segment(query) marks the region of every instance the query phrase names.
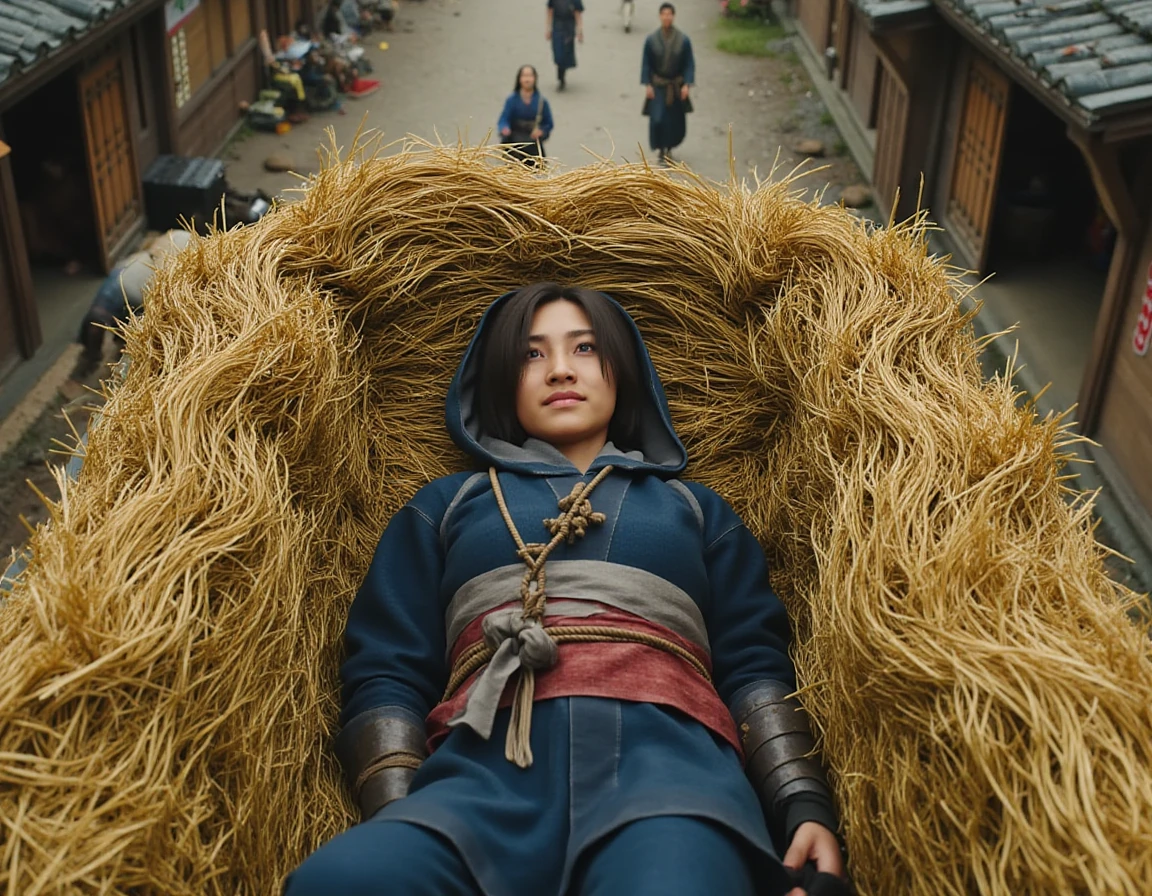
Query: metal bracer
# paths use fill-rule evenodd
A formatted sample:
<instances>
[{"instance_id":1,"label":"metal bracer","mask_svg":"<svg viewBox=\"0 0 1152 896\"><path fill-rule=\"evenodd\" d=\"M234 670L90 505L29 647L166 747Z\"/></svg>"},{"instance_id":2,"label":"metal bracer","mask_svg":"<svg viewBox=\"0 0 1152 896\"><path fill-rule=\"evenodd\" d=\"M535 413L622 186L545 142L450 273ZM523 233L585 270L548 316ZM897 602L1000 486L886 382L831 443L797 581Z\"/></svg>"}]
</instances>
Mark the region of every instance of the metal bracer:
<instances>
[{"instance_id":1,"label":"metal bracer","mask_svg":"<svg viewBox=\"0 0 1152 896\"><path fill-rule=\"evenodd\" d=\"M362 820L367 820L387 804L406 795L419 766L427 755L425 729L408 710L390 705L360 713L345 726L336 739L335 748L353 796L360 810Z\"/></svg>"},{"instance_id":2,"label":"metal bracer","mask_svg":"<svg viewBox=\"0 0 1152 896\"><path fill-rule=\"evenodd\" d=\"M732 713L739 729L746 760L746 772L770 819L782 819L784 804L792 798L806 794L832 805L831 793L823 767L815 754L815 743L806 713L787 685L776 681L766 680L745 687L738 692L732 705Z\"/></svg>"}]
</instances>

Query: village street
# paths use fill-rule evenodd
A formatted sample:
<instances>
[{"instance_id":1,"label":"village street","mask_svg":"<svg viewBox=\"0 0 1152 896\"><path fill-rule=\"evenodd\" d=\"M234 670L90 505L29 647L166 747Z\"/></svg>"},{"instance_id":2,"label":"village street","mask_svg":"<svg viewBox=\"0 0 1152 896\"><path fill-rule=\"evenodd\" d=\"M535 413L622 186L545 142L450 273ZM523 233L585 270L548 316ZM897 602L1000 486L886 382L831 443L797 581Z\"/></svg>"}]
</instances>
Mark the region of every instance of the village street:
<instances>
[{"instance_id":1,"label":"village street","mask_svg":"<svg viewBox=\"0 0 1152 896\"><path fill-rule=\"evenodd\" d=\"M395 151L408 134L432 142L495 142L495 124L520 64L533 64L540 71L540 88L551 104L556 128L545 149L552 161L568 168L596 161L597 156L623 160L654 159L647 146L647 120L640 115L645 90L639 82L642 46L647 34L658 27L658 0L636 0L632 31L625 34L617 0L585 0L584 43L577 46L578 67L568 73L566 90L558 93L550 45L545 39L545 4L512 0L401 0L394 32L375 31L363 40L381 89L363 98L344 101L345 115L322 111L283 135L242 129L222 153L231 185L243 191L258 188L291 202L302 176L317 171L330 128L343 152L350 150L358 130L379 135L387 153ZM736 176L752 184L756 175L767 179L776 161L778 178L802 163L811 173L797 186L836 202L843 187L863 180L787 38L777 38L766 55L731 55L716 47L724 25L717 0L680 0L676 23L693 41L698 76L686 140L675 157L705 179L729 180L729 133ZM48 512L28 482L50 498L59 493L49 465L65 462L58 443L70 444L72 430L59 411L67 403L75 424L82 430L87 417L75 407L91 403L104 369L85 380L49 384L60 390L15 446L0 453L0 558L26 539L27 527L47 520ZM811 161L793 149L803 139L818 139L826 148L826 156ZM285 155L298 174L266 171L263 163L273 154Z\"/></svg>"},{"instance_id":2,"label":"village street","mask_svg":"<svg viewBox=\"0 0 1152 896\"><path fill-rule=\"evenodd\" d=\"M378 131L385 143L413 135L433 142L496 143L495 124L520 64L535 64L540 74L540 87L552 106L556 129L546 146L547 155L566 167L588 164L598 156L636 161L647 148L647 121L640 114L645 92L639 81L642 48L646 35L658 26L658 0L636 0L632 33L625 34L617 0L586 0L583 44L577 44L578 67L568 74L566 91L558 92L550 45L545 38L545 4L511 0L401 0L395 33L374 32L363 41L382 89L368 97L344 102L345 114L319 113L283 136L256 132L234 142L226 156L230 181L242 189L260 187L274 195L299 183L294 176L263 171L263 160L273 152L286 152L301 174L318 167L316 148L326 142L325 129L332 128L338 145L348 150L360 125ZM738 176L767 175L782 144L781 166L787 171L804 157L790 151L794 143L807 136L823 139L829 149L828 168L805 181L813 188L857 182L861 176L845 151L832 155L838 136L787 42L770 58L728 55L715 47L721 5L715 0L680 0L675 24L692 39L697 62L697 80L686 140L675 156L696 172L716 181L729 178L729 126ZM835 188L826 195L829 201L839 194Z\"/></svg>"}]
</instances>

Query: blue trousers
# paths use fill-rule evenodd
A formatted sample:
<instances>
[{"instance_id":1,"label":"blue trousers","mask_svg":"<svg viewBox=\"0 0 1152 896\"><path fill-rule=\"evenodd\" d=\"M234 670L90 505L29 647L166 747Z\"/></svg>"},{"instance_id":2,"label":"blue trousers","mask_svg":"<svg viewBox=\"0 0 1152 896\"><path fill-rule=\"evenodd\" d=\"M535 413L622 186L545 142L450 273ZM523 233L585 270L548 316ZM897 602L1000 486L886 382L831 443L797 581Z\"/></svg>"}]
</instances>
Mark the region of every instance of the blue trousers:
<instances>
[{"instance_id":1,"label":"blue trousers","mask_svg":"<svg viewBox=\"0 0 1152 896\"><path fill-rule=\"evenodd\" d=\"M754 896L753 880L744 850L723 828L705 820L672 815L637 820L615 831L582 857L568 896ZM286 881L285 896L384 894L388 896L479 896L480 891L458 852L447 839L422 827L402 822L384 821L361 824L335 838L307 859ZM545 896L533 887L530 862L519 861L510 848L506 864L509 877L524 893Z\"/></svg>"}]
</instances>

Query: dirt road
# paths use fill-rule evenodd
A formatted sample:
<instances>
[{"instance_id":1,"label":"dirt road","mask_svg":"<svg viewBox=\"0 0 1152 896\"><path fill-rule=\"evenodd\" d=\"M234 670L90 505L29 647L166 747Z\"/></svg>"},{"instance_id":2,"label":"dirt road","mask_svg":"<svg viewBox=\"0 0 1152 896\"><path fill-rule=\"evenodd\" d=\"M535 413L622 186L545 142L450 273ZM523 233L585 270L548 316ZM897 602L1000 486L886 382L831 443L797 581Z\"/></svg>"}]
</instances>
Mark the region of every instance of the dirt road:
<instances>
[{"instance_id":1,"label":"dirt road","mask_svg":"<svg viewBox=\"0 0 1152 896\"><path fill-rule=\"evenodd\" d=\"M559 93L545 30L545 0L403 0L395 34L372 34L364 41L382 90L364 99L345 102L345 114L320 113L282 137L256 133L234 144L228 163L230 181L242 187L259 186L275 194L298 183L290 175L265 173L261 163L274 151L287 151L304 174L317 168L315 147L326 141L325 128L333 128L339 145L348 149L361 122L390 142L411 134L433 141L476 143L493 140L496 120L520 64L535 64L541 75L541 90L550 101L557 126L546 147L549 156L564 166L584 165L598 156L634 161L647 151L647 122L640 114L644 93L639 81L641 51L646 35L658 26L658 0L636 0L633 30L625 34L617 0L586 0L584 43L577 46L578 67L568 75L568 89ZM729 127L738 176L745 177L755 168L765 177L782 146L781 164L788 170L803 157L789 151L798 138L817 136L833 151L838 137L799 62L784 46L771 58L728 55L715 47L720 8L716 0L681 0L675 24L692 38L697 62L697 80L686 140L676 156L695 171L715 181L729 178ZM813 188L832 180L833 186L858 181L860 174L845 153L822 161L830 167L811 178ZM389 45L386 51L378 49L381 38Z\"/></svg>"},{"instance_id":2,"label":"dirt road","mask_svg":"<svg viewBox=\"0 0 1152 896\"><path fill-rule=\"evenodd\" d=\"M477 143L492 139L497 117L520 64L533 63L541 72L541 88L552 104L556 126L546 151L561 166L579 166L599 156L635 160L646 150L647 125L640 113L644 92L639 80L641 50L646 34L658 27L658 0L636 0L633 32L625 35L616 0L585 0L585 42L577 47L578 67L568 75L568 89L558 93L549 44L545 39L545 0L402 0L395 33L374 33L364 42L382 88L364 99L345 101L346 114L320 113L285 134L251 133L234 142L226 153L229 180L240 189L262 188L275 195L300 184L297 176L265 172L262 162L274 152L287 152L304 175L318 168L317 147L328 142L325 129L333 129L338 145L348 150L360 125L379 131L386 142L411 134L433 141ZM802 158L790 149L800 138L813 137L823 140L831 154L819 163L828 166L805 181L812 190L831 182L824 200L835 201L841 186L861 180L859 172L838 144L838 136L799 62L781 40L770 57L732 56L716 48L721 11L717 0L680 0L677 25L692 38L697 62L697 83L687 139L676 156L704 177L723 181L729 178L729 129L737 177L767 176L779 151L781 173L792 169ZM21 543L28 533L21 517L34 526L48 515L26 480L50 497L58 494L48 463L63 463L66 458L52 452L53 440L70 441L70 430L58 408L82 394L83 386L69 381L65 392L13 449L0 459L0 572L5 565L9 546ZM87 420L79 410L74 417L81 429Z\"/></svg>"}]
</instances>

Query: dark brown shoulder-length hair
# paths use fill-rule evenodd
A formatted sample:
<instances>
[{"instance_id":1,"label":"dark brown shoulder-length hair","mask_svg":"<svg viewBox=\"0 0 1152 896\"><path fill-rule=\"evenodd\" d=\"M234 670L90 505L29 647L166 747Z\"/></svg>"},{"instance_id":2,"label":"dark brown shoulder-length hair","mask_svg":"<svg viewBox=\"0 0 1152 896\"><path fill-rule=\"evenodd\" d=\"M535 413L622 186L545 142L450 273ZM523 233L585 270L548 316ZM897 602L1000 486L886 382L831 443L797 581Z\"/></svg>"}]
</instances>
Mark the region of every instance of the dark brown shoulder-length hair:
<instances>
[{"instance_id":1,"label":"dark brown shoulder-length hair","mask_svg":"<svg viewBox=\"0 0 1152 896\"><path fill-rule=\"evenodd\" d=\"M568 300L580 306L588 317L595 336L602 371L617 385L616 407L609 426L608 438L621 450L640 448L643 383L635 341L628 322L603 294L586 288L542 282L523 287L506 300L486 328L480 348L480 365L476 387L480 431L489 436L519 445L527 437L516 415L516 394L527 355L532 318L539 307L558 300Z\"/></svg>"},{"instance_id":2,"label":"dark brown shoulder-length hair","mask_svg":"<svg viewBox=\"0 0 1152 896\"><path fill-rule=\"evenodd\" d=\"M520 91L520 81L521 75L524 69L530 69L534 76L534 92L538 92L539 88L538 81L539 77L535 66L530 64L525 64L520 66L517 70L513 93Z\"/></svg>"}]
</instances>

